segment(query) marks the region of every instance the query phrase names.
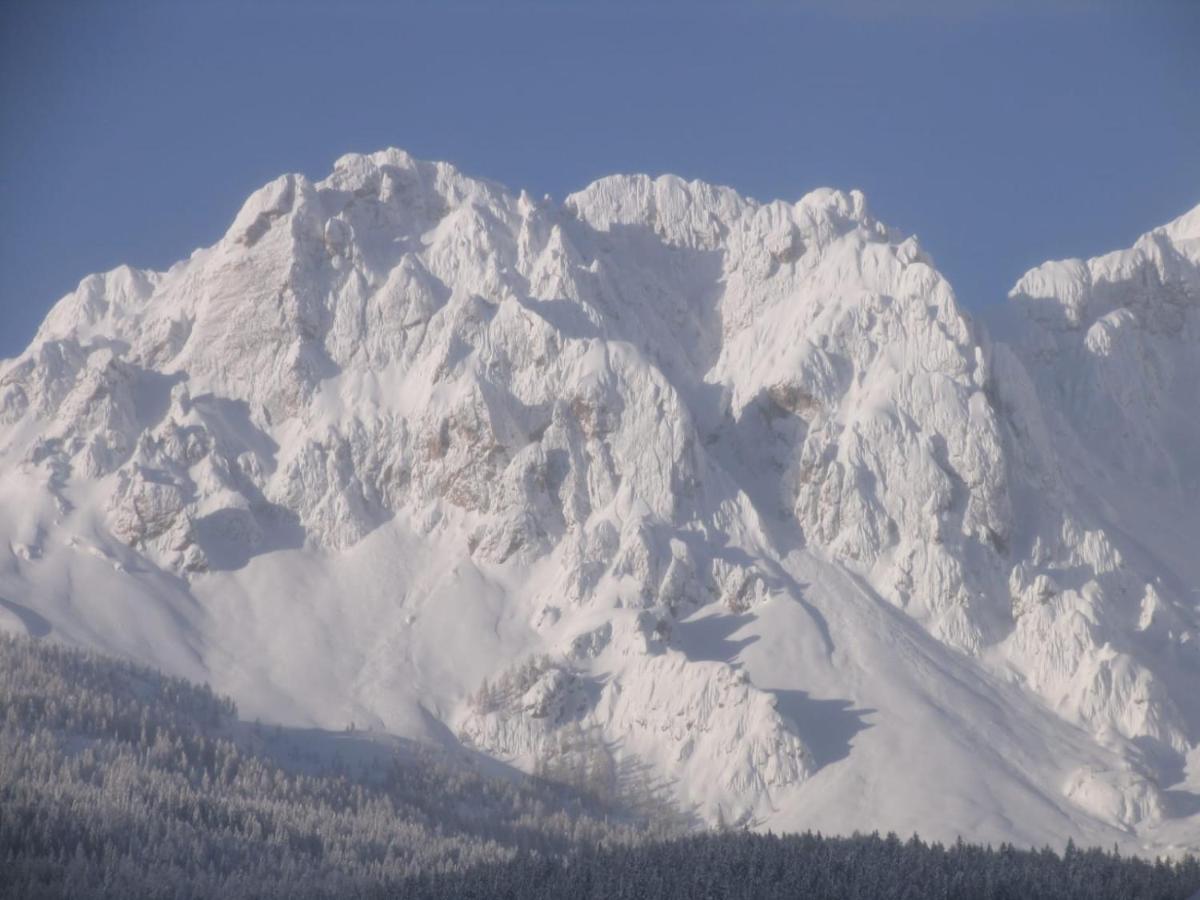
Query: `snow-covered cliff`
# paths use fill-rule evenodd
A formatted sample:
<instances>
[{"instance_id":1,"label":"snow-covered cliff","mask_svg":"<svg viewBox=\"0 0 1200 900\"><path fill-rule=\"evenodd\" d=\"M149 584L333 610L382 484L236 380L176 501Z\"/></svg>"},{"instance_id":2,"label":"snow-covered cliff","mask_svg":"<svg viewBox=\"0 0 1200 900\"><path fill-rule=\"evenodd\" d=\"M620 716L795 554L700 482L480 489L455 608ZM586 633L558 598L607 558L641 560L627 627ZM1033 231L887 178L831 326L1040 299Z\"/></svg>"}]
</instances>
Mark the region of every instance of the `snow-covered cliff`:
<instances>
[{"instance_id":1,"label":"snow-covered cliff","mask_svg":"<svg viewBox=\"0 0 1200 900\"><path fill-rule=\"evenodd\" d=\"M1077 837L1163 845L1200 839L1200 423L1200 209L1143 237L1131 251L1036 268L1013 289L1005 343L993 340L957 306L952 289L917 245L872 218L859 192L817 191L794 203L760 204L725 188L669 177L607 177L558 204L391 151L343 157L323 182L286 175L251 196L222 240L159 274L123 268L87 279L52 310L29 349L0 370L0 623L130 655L213 683L262 716L338 727L350 722L455 743L618 794L665 794L700 820L830 829L885 828L1029 842Z\"/></svg>"}]
</instances>

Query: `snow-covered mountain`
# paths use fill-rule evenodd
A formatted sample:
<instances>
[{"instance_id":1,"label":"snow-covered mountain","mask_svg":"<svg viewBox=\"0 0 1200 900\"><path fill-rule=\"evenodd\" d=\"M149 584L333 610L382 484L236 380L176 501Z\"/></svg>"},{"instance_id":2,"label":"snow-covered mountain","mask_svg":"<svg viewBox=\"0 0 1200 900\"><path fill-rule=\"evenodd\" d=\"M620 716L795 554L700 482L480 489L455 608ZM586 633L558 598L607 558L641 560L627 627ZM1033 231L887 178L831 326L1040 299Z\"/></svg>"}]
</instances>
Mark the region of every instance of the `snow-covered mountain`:
<instances>
[{"instance_id":1,"label":"snow-covered mountain","mask_svg":"<svg viewBox=\"0 0 1200 900\"><path fill-rule=\"evenodd\" d=\"M832 831L881 830L1035 843L1077 840L1153 848L1200 844L1200 208L1108 257L1043 264L1018 282L994 339L968 317L919 245L872 218L860 193L817 190L795 203L760 204L725 188L669 177L611 176L560 202L536 198L395 151L343 157L323 182L286 175L252 195L222 240L161 273L122 268L89 278L55 306L25 354L0 365L0 624L137 658L232 693L249 714L296 724L369 727L474 748L532 771L583 779L592 790L668 796L698 820Z\"/></svg>"}]
</instances>

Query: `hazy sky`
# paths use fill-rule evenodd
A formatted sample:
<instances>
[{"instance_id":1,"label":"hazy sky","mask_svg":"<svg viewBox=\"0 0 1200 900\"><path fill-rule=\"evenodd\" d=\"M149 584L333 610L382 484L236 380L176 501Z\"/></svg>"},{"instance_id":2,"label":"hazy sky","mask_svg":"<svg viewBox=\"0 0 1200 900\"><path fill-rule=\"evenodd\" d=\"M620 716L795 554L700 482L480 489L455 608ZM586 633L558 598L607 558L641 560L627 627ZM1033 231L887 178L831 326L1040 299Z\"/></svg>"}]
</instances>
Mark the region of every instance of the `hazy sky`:
<instances>
[{"instance_id":1,"label":"hazy sky","mask_svg":"<svg viewBox=\"0 0 1200 900\"><path fill-rule=\"evenodd\" d=\"M671 172L730 185L759 199L795 199L816 186L861 187L877 216L919 238L971 308L1000 300L1021 272L1048 257L1091 255L1121 246L1200 202L1200 2L1172 0L1113 3L920 0L899 16L885 2L749 3L518 2L390 4L361 2L120 3L5 0L0 18L0 357L19 353L52 303L87 274L123 263L160 268L219 238L250 191L287 170L322 177L341 153L399 146L420 157L453 161L468 172L559 197L613 171Z\"/></svg>"}]
</instances>

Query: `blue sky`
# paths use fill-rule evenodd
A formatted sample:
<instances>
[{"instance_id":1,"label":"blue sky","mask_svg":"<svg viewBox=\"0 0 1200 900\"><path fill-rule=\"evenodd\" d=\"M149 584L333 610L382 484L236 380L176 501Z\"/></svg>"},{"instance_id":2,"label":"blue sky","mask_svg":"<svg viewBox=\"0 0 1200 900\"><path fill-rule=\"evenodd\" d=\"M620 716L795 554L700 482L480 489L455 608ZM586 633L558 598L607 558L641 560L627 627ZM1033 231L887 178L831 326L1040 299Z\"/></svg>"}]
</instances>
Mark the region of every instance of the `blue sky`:
<instances>
[{"instance_id":1,"label":"blue sky","mask_svg":"<svg viewBox=\"0 0 1200 900\"><path fill-rule=\"evenodd\" d=\"M7 0L0 16L0 357L22 350L49 306L87 274L121 264L160 268L219 238L248 193L285 170L321 177L340 154L398 145L421 157L450 160L472 173L559 197L604 174L626 171L667 172L728 184L759 199L797 198L815 186L861 187L877 216L919 237L969 308L999 301L1022 271L1048 257L1091 255L1121 246L1200 202L1200 3L1178 0L1117 3L918 0L901 16L882 0L670 4L541 2L493 3L251 2L75 2Z\"/></svg>"}]
</instances>

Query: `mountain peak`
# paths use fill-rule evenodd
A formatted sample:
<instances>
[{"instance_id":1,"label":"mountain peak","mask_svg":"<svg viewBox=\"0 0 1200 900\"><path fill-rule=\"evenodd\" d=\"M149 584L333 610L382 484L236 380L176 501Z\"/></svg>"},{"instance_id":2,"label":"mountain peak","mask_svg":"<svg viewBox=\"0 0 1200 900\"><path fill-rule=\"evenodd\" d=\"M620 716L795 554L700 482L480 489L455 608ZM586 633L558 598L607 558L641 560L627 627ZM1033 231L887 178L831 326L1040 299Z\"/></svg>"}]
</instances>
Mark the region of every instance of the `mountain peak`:
<instances>
[{"instance_id":1,"label":"mountain peak","mask_svg":"<svg viewBox=\"0 0 1200 900\"><path fill-rule=\"evenodd\" d=\"M1153 839L1179 826L1164 786L1194 750L1200 715L1189 686L1198 629L1187 585L1200 582L1185 540L1200 526L1172 497L1194 490L1193 399L1196 271L1187 216L1120 254L1033 269L1013 296L1052 324L1029 346L996 342L970 323L920 245L873 218L860 191L815 190L796 202L755 202L731 189L667 175L605 177L556 204L393 150L343 156L323 180L287 174L252 194L221 241L159 274L124 268L86 280L54 308L32 346L0 374L0 593L14 629L33 612L54 634L211 680L255 715L339 727L348 719L427 736L432 714L455 740L529 770L550 766L587 736L589 757L657 781L700 820L796 827L969 831L980 840ZM1153 525L1141 496L1159 498L1172 526Z\"/></svg>"}]
</instances>

